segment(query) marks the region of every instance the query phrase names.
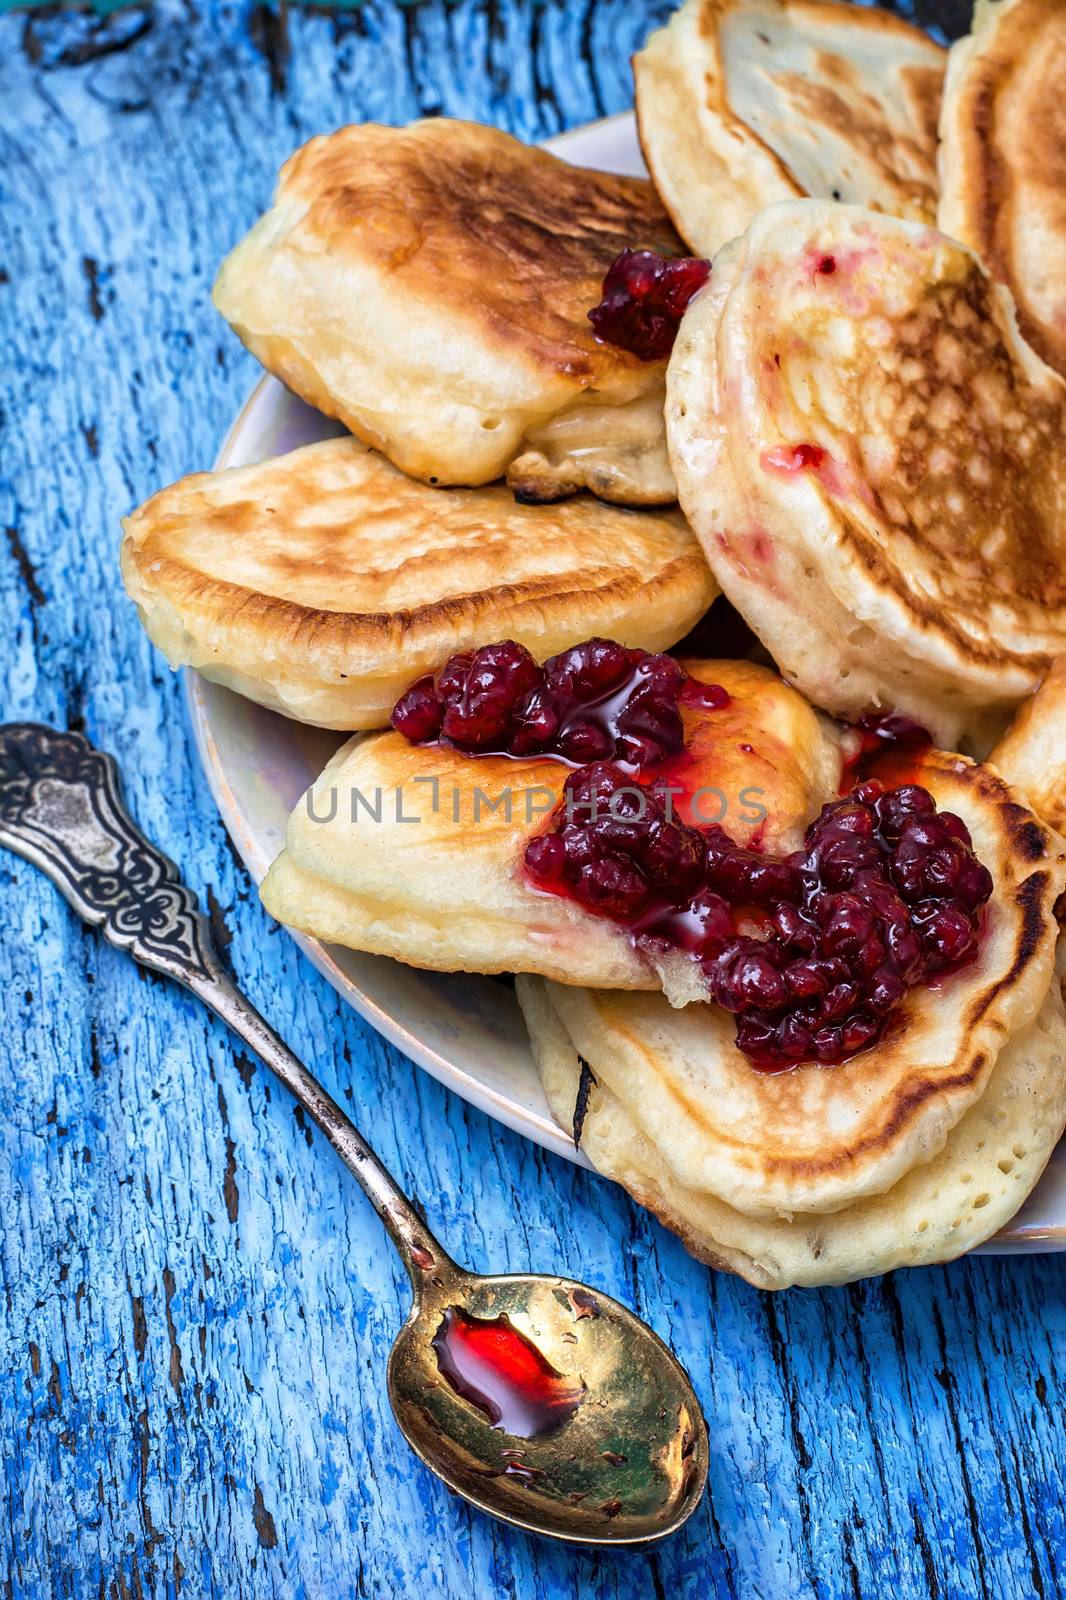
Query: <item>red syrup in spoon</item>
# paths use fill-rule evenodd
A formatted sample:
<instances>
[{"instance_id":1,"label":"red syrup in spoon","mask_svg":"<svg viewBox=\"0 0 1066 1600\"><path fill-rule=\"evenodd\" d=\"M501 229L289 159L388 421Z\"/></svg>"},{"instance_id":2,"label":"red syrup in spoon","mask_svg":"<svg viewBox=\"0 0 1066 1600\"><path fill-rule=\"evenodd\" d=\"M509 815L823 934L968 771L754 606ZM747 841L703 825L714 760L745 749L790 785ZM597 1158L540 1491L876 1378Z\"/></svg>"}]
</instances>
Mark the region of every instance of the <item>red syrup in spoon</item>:
<instances>
[{"instance_id":1,"label":"red syrup in spoon","mask_svg":"<svg viewBox=\"0 0 1066 1600\"><path fill-rule=\"evenodd\" d=\"M557 1430L575 1413L586 1397L584 1381L565 1377L554 1368L531 1340L514 1327L506 1315L485 1319L472 1317L456 1306L446 1309L433 1342L440 1372L455 1393L481 1411L495 1428L519 1438L536 1438Z\"/></svg>"}]
</instances>

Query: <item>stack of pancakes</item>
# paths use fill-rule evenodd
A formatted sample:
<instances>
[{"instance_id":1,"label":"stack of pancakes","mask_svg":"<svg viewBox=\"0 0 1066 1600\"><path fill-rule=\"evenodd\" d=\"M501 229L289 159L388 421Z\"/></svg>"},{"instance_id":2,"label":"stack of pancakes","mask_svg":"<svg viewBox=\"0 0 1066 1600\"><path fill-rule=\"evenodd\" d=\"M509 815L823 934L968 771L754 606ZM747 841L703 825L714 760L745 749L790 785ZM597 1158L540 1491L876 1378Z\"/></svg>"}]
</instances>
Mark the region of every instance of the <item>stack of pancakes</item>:
<instances>
[{"instance_id":1,"label":"stack of pancakes","mask_svg":"<svg viewBox=\"0 0 1066 1600\"><path fill-rule=\"evenodd\" d=\"M769 1287L837 1281L959 1254L1001 1227L1031 1190L1066 1123L1066 1023L1056 959L1066 817L1066 562L1066 178L1057 133L1059 78L1066 75L1066 13L1056 0L979 0L973 34L950 51L883 11L822 0L689 0L634 60L639 134L653 182L578 169L494 130L438 118L405 128L351 127L312 141L285 163L271 207L221 267L215 303L265 369L349 432L257 466L191 476L155 495L125 521L122 571L149 634L168 656L295 720L353 733L296 810L262 896L278 919L322 938L444 971L513 972L550 1104L589 1155L707 1259ZM594 635L653 652L675 647L723 594L757 637L757 660L685 658L691 677L729 690L727 709L686 711L687 752L699 781L727 797L757 789L763 816L722 819L735 840L786 853L845 781L853 722L870 712L904 712L935 735L920 781L966 823L995 882L977 958L946 981L910 991L883 1040L840 1065L756 1073L688 964L652 951L576 902L533 891L520 870L528 841L544 829L571 769L553 756L515 760L410 744L387 725L400 694L455 653L513 638L540 662ZM598 338L588 318L610 264L624 248L709 258L710 279L684 312L671 358L647 360Z\"/></svg>"}]
</instances>

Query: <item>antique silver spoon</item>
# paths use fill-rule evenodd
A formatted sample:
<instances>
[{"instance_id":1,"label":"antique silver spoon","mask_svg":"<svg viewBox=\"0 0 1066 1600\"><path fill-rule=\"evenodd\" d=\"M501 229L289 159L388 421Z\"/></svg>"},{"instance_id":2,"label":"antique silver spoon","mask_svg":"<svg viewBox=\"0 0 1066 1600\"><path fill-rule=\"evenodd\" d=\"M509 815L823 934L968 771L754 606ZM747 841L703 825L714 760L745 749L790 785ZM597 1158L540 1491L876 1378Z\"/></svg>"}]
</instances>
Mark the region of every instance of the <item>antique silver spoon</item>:
<instances>
[{"instance_id":1,"label":"antique silver spoon","mask_svg":"<svg viewBox=\"0 0 1066 1600\"><path fill-rule=\"evenodd\" d=\"M705 1488L709 1444L704 1419L687 1375L657 1334L617 1301L566 1278L527 1274L480 1276L467 1273L448 1256L351 1121L242 994L223 968L193 893L181 882L174 864L140 833L123 805L116 764L81 736L30 724L0 725L0 842L42 869L81 917L138 961L179 981L211 1007L266 1063L319 1127L377 1210L411 1278L415 1300L388 1358L388 1393L398 1423L418 1457L452 1489L486 1512L529 1531L581 1543L628 1544L658 1539L677 1529L695 1509Z\"/></svg>"}]
</instances>

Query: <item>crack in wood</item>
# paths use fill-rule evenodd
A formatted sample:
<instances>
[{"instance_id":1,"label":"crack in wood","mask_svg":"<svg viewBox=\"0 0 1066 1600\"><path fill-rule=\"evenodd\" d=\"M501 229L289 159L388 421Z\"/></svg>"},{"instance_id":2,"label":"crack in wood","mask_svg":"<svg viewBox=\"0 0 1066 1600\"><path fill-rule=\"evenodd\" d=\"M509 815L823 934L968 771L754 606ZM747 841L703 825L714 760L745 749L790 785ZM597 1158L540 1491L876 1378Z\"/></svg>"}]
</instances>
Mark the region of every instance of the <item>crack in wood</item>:
<instances>
[{"instance_id":1,"label":"crack in wood","mask_svg":"<svg viewBox=\"0 0 1066 1600\"><path fill-rule=\"evenodd\" d=\"M248 24L249 37L267 63L272 92L276 97L285 94L290 47L285 0L279 0L276 10L264 2L254 5L249 15Z\"/></svg>"},{"instance_id":2,"label":"crack in wood","mask_svg":"<svg viewBox=\"0 0 1066 1600\"><path fill-rule=\"evenodd\" d=\"M30 559L22 542L18 527L14 525L6 525L5 532L8 548L33 607L47 605L47 597L38 581L36 568Z\"/></svg>"}]
</instances>

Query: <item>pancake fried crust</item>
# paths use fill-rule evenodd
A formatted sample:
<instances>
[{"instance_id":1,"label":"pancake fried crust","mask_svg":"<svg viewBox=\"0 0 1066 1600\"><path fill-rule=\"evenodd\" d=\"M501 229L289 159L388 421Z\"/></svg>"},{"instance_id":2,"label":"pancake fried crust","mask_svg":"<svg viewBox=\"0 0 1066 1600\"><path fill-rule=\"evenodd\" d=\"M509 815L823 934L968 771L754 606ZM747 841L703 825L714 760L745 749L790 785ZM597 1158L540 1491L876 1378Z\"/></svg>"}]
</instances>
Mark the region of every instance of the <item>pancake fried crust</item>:
<instances>
[{"instance_id":1,"label":"pancake fried crust","mask_svg":"<svg viewBox=\"0 0 1066 1600\"><path fill-rule=\"evenodd\" d=\"M486 755L474 758L446 746L417 747L391 730L344 746L291 814L283 851L261 885L264 904L277 919L325 940L436 970L486 972L533 971L563 982L625 988L662 988L664 973L654 957L638 952L625 929L563 897L532 888L521 873L525 847L560 803L571 768L547 756L525 759ZM724 686L731 702L721 711L686 708L687 787L721 798L723 824L744 843L757 827L771 849L798 848L807 822L839 787L842 757L835 731L773 673L746 661L686 661L686 670L699 681Z\"/></svg>"},{"instance_id":2,"label":"pancake fried crust","mask_svg":"<svg viewBox=\"0 0 1066 1600\"><path fill-rule=\"evenodd\" d=\"M1066 833L1066 657L1060 657L1054 663L1036 693L1021 706L1003 736L990 753L989 760L1028 801L1041 819L1061 834Z\"/></svg>"},{"instance_id":3,"label":"pancake fried crust","mask_svg":"<svg viewBox=\"0 0 1066 1600\"><path fill-rule=\"evenodd\" d=\"M401 130L361 124L313 140L284 164L272 208L224 263L215 287L215 303L255 355L293 390L382 451L406 472L440 484L481 484L503 475L529 429L582 402L621 406L662 388L663 367L597 341L587 317L608 266L623 246L648 247L670 256L684 252L650 182L580 169L488 127L432 118Z\"/></svg>"},{"instance_id":4,"label":"pancake fried crust","mask_svg":"<svg viewBox=\"0 0 1066 1600\"><path fill-rule=\"evenodd\" d=\"M695 1257L718 1269L732 1271L765 1290L843 1283L896 1268L948 1261L983 1242L1009 1221L1035 1186L1066 1125L1066 1014L1058 981L1052 981L1036 1019L1005 1043L982 1097L967 1111L936 1155L918 1162L885 1193L858 1200L832 1213L752 1218L709 1189L683 1185L664 1151L656 1146L605 1080L595 1082L586 1104L581 1145L596 1169L615 1179L680 1237ZM518 977L517 989L551 1110L562 1126L569 1126L580 1076L580 1052L553 1004L558 991L539 978Z\"/></svg>"},{"instance_id":5,"label":"pancake fried crust","mask_svg":"<svg viewBox=\"0 0 1066 1600\"><path fill-rule=\"evenodd\" d=\"M1011 288L1022 334L1045 361L1066 376L1066 9L1059 0L986 0L976 8L974 32L951 49L941 122L939 226L976 250L996 279Z\"/></svg>"},{"instance_id":6,"label":"pancake fried crust","mask_svg":"<svg viewBox=\"0 0 1066 1600\"><path fill-rule=\"evenodd\" d=\"M788 677L824 708L849 717L883 704L912 713L946 745L979 732L989 708L1017 704L1066 645L1066 386L1020 340L1009 300L968 250L932 230L829 202L798 201L771 208L717 258L711 284L688 308L668 373L667 429L682 504L721 583Z\"/></svg>"},{"instance_id":7,"label":"pancake fried crust","mask_svg":"<svg viewBox=\"0 0 1066 1600\"><path fill-rule=\"evenodd\" d=\"M708 1190L746 1216L771 1218L796 1212L829 1213L886 1190L943 1147L950 1131L984 1092L1002 1047L1034 1020L1052 982L1058 928L1053 908L1066 880L1062 841L1039 823L991 769L935 752L920 774L940 806L963 816L996 883L976 960L944 982L911 990L879 1044L837 1066L804 1065L778 1075L755 1072L734 1044L734 1019L711 1004L674 1012L653 997L565 989L551 990L551 1005L598 1078L618 1097L685 1189Z\"/></svg>"},{"instance_id":8,"label":"pancake fried crust","mask_svg":"<svg viewBox=\"0 0 1066 1600\"><path fill-rule=\"evenodd\" d=\"M455 652L512 636L541 659L597 633L655 651L676 642L708 608L717 590L696 541L677 510L641 514L608 506L583 495L552 508L519 506L504 487L440 490L410 479L351 437L324 441L258 465L189 477L155 495L126 520L122 551L123 576L149 634L174 666L188 665L270 707L314 725L348 730L386 725L394 703L410 683Z\"/></svg>"},{"instance_id":9,"label":"pancake fried crust","mask_svg":"<svg viewBox=\"0 0 1066 1600\"><path fill-rule=\"evenodd\" d=\"M880 9L815 0L687 0L665 28L655 33L634 60L639 130L648 167L681 234L698 254L710 255L743 231L761 208L782 200L806 196L842 199L892 214L929 222L935 215L937 122L945 60L944 51L917 28Z\"/></svg>"}]
</instances>

